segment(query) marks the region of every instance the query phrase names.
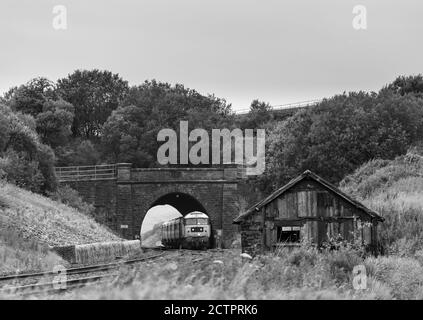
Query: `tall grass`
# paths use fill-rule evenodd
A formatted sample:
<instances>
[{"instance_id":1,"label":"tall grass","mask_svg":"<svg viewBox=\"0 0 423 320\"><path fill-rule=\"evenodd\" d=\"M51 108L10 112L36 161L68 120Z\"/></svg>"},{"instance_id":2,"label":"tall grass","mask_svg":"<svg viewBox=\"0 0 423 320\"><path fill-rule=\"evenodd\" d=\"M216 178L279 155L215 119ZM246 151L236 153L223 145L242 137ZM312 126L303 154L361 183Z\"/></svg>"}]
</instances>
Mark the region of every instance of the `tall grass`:
<instances>
[{"instance_id":1,"label":"tall grass","mask_svg":"<svg viewBox=\"0 0 423 320\"><path fill-rule=\"evenodd\" d=\"M256 257L252 260L244 260L236 250L226 251L219 256L210 256L204 255L202 259L175 256L164 261L141 266L137 270L121 268L119 277L114 283L85 288L68 293L64 296L57 296L52 298L80 299L252 299L422 299L423 287L423 268L417 260L394 257L362 257L356 251L346 247L339 250L319 250L310 246L302 247L284 251L278 255L270 254ZM366 289L356 290L353 285L353 268L359 264L365 265L368 277Z\"/></svg>"},{"instance_id":2,"label":"tall grass","mask_svg":"<svg viewBox=\"0 0 423 320\"><path fill-rule=\"evenodd\" d=\"M3 219L3 223L6 224L20 234L25 238L52 246L79 244L122 240L105 227L96 222L94 218L66 205L34 193L19 188L13 185L5 183L0 183L0 197L3 204L0 208L0 215Z\"/></svg>"},{"instance_id":3,"label":"tall grass","mask_svg":"<svg viewBox=\"0 0 423 320\"><path fill-rule=\"evenodd\" d=\"M0 274L12 274L23 271L27 272L31 271L50 270L57 265L65 265L64 261L55 254L49 251L49 246L80 244L107 241L120 241L119 237L95 222L93 218L75 209L37 194L24 190L0 180Z\"/></svg>"},{"instance_id":4,"label":"tall grass","mask_svg":"<svg viewBox=\"0 0 423 320\"><path fill-rule=\"evenodd\" d=\"M14 230L10 228L4 228L4 225L0 221L0 274L15 274L21 272L28 272L44 270L52 270L57 265L66 265L66 262L49 250L48 246L44 245L29 239L25 239Z\"/></svg>"},{"instance_id":5,"label":"tall grass","mask_svg":"<svg viewBox=\"0 0 423 320\"><path fill-rule=\"evenodd\" d=\"M147 262L135 268L122 267L116 280L112 283L86 287L55 296L41 296L41 298L66 299L225 299L395 299L423 299L423 268L419 260L394 256L364 257L361 251L349 246L342 246L338 250L320 249L304 244L297 248L279 251L278 254L268 254L249 259L242 258L239 251L233 249L219 252L187 255L175 252L166 258ZM363 289L356 289L353 284L354 278L353 269L360 264L365 267L367 278L367 287ZM7 295L0 298L9 298Z\"/></svg>"},{"instance_id":6,"label":"tall grass","mask_svg":"<svg viewBox=\"0 0 423 320\"><path fill-rule=\"evenodd\" d=\"M369 207L380 213L385 219L384 223L379 225L379 235L381 243L385 249L385 254L392 254L413 257L417 251L423 249L423 157L413 152L390 161L380 160L371 161L360 168L353 174L345 178L340 184L343 189L365 203Z\"/></svg>"}]
</instances>

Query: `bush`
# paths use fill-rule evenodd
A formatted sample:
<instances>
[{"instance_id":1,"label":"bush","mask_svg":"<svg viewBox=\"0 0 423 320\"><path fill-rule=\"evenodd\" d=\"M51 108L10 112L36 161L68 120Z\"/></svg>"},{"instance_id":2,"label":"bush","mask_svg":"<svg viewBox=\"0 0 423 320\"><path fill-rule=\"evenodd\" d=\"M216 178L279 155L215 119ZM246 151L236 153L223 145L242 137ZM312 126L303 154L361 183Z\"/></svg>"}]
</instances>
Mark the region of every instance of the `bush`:
<instances>
[{"instance_id":1,"label":"bush","mask_svg":"<svg viewBox=\"0 0 423 320\"><path fill-rule=\"evenodd\" d=\"M0 261L2 262L0 265L0 274L14 274L20 272L48 271L52 270L55 265L64 265L66 262L50 251L47 245L41 244L31 239L25 239L16 233L16 230L9 228L4 228L0 222Z\"/></svg>"},{"instance_id":2,"label":"bush","mask_svg":"<svg viewBox=\"0 0 423 320\"><path fill-rule=\"evenodd\" d=\"M331 251L326 254L326 260L329 266L331 275L337 283L347 282L351 277L352 272L355 267L362 264L363 262L362 258L359 256L355 250L350 250L343 248Z\"/></svg>"},{"instance_id":3,"label":"bush","mask_svg":"<svg viewBox=\"0 0 423 320\"><path fill-rule=\"evenodd\" d=\"M67 145L56 149L56 153L58 157L58 166L86 166L95 165L100 163L100 155L95 146L95 144L88 140L76 139Z\"/></svg>"},{"instance_id":4,"label":"bush","mask_svg":"<svg viewBox=\"0 0 423 320\"><path fill-rule=\"evenodd\" d=\"M0 145L0 174L9 181L14 183L19 186L35 192L40 192L53 191L57 185L57 181L54 172L54 154L51 148L41 143L34 127L33 119L28 115L24 115L15 113L8 107L0 104L0 128L1 132Z\"/></svg>"},{"instance_id":5,"label":"bush","mask_svg":"<svg viewBox=\"0 0 423 320\"><path fill-rule=\"evenodd\" d=\"M44 179L42 175L37 162L35 161L29 161L25 159L22 155L13 151L10 151L0 158L0 173L4 179L18 186L34 192L40 192Z\"/></svg>"},{"instance_id":6,"label":"bush","mask_svg":"<svg viewBox=\"0 0 423 320\"><path fill-rule=\"evenodd\" d=\"M390 254L394 254L402 257L413 256L416 251L423 248L423 199L421 195L423 191L423 178L421 174L423 170L423 157L417 153L419 149L415 148L410 152L391 161L379 160L371 161L360 168L341 182L341 188L346 192L354 195L368 206L380 214L386 220L378 226L378 236L384 249Z\"/></svg>"},{"instance_id":7,"label":"bush","mask_svg":"<svg viewBox=\"0 0 423 320\"><path fill-rule=\"evenodd\" d=\"M81 212L86 214L93 215L95 210L94 206L83 201L78 192L70 187L66 185L64 186L59 186L55 192L49 194L50 198L56 201L58 201L64 204L74 208Z\"/></svg>"},{"instance_id":8,"label":"bush","mask_svg":"<svg viewBox=\"0 0 423 320\"><path fill-rule=\"evenodd\" d=\"M311 170L331 182L337 183L365 163L374 159L393 159L398 156L406 153L408 148L420 140L423 135L423 99L409 95L401 96L386 92L380 94L359 92L339 95L324 100L314 107L299 111L286 120L276 124L266 138L266 175L262 175L263 185L270 189L275 188L286 183L291 179L306 170ZM385 175L379 183L385 184ZM376 185L379 177L374 175Z\"/></svg>"},{"instance_id":9,"label":"bush","mask_svg":"<svg viewBox=\"0 0 423 320\"><path fill-rule=\"evenodd\" d=\"M411 257L415 255L417 251L419 251L422 246L422 241L419 237L415 237L410 239L403 237L391 243L387 249L387 254L392 255L394 255L400 257Z\"/></svg>"},{"instance_id":10,"label":"bush","mask_svg":"<svg viewBox=\"0 0 423 320\"><path fill-rule=\"evenodd\" d=\"M399 299L419 299L423 298L422 294L423 292L423 269L417 260L408 258L394 257L380 257L376 258L373 257L366 259L365 264L370 275L377 280L382 282L388 286L392 291L393 297Z\"/></svg>"}]
</instances>

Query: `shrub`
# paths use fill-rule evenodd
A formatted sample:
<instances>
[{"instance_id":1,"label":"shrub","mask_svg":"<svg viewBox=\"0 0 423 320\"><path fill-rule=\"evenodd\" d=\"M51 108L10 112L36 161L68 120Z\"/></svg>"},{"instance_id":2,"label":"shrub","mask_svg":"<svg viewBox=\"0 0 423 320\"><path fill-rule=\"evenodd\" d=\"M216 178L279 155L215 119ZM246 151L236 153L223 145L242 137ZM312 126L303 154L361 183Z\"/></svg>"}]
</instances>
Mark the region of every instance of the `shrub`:
<instances>
[{"instance_id":1,"label":"shrub","mask_svg":"<svg viewBox=\"0 0 423 320\"><path fill-rule=\"evenodd\" d=\"M65 262L55 254L50 251L47 245L40 244L40 243L30 239L25 239L13 229L9 227L5 227L1 220L0 223L0 274L14 274L18 272L25 272L47 270L52 270L54 266L65 264Z\"/></svg>"},{"instance_id":2,"label":"shrub","mask_svg":"<svg viewBox=\"0 0 423 320\"><path fill-rule=\"evenodd\" d=\"M403 256L411 256L423 246L423 201L421 195L423 191L423 178L421 174L423 170L423 157L417 153L416 149L391 161L381 160L370 161L340 183L343 190L353 195L384 217L385 221L378 226L378 237L387 253Z\"/></svg>"},{"instance_id":3,"label":"shrub","mask_svg":"<svg viewBox=\"0 0 423 320\"><path fill-rule=\"evenodd\" d=\"M382 282L388 286L392 291L393 297L399 299L411 299L422 298L423 280L423 269L417 260L414 259L397 257L391 256L393 257L381 257L375 258L373 257L366 259L365 264L370 275L377 280Z\"/></svg>"},{"instance_id":4,"label":"shrub","mask_svg":"<svg viewBox=\"0 0 423 320\"><path fill-rule=\"evenodd\" d=\"M326 253L326 260L329 266L331 275L337 283L347 282L351 277L352 272L355 267L363 263L362 259L355 250L350 250L343 248L331 251Z\"/></svg>"},{"instance_id":5,"label":"shrub","mask_svg":"<svg viewBox=\"0 0 423 320\"><path fill-rule=\"evenodd\" d=\"M8 181L18 186L34 192L40 192L44 179L39 169L38 163L35 161L29 161L25 159L22 155L13 151L11 151L6 153L3 157L0 157L0 173L2 173L2 177Z\"/></svg>"},{"instance_id":6,"label":"shrub","mask_svg":"<svg viewBox=\"0 0 423 320\"><path fill-rule=\"evenodd\" d=\"M77 191L66 185L65 186L61 186L57 188L57 190L49 195L53 200L58 201L64 204L74 208L81 212L86 214L93 215L95 209L93 205L88 203L84 202Z\"/></svg>"},{"instance_id":7,"label":"shrub","mask_svg":"<svg viewBox=\"0 0 423 320\"><path fill-rule=\"evenodd\" d=\"M100 163L100 155L96 148L95 144L88 140L76 139L67 145L56 149L56 153L58 157L58 166L85 166L95 165Z\"/></svg>"},{"instance_id":8,"label":"shrub","mask_svg":"<svg viewBox=\"0 0 423 320\"><path fill-rule=\"evenodd\" d=\"M51 148L41 143L34 127L34 120L31 116L15 113L8 107L0 104L0 128L1 132L0 145L0 172L3 177L19 186L35 192L41 192L52 191L56 188L57 184L56 178L54 172L54 154Z\"/></svg>"},{"instance_id":9,"label":"shrub","mask_svg":"<svg viewBox=\"0 0 423 320\"><path fill-rule=\"evenodd\" d=\"M422 247L422 241L419 237L415 237L410 239L404 237L394 241L387 249L387 253L391 255L394 255L400 257L411 257L415 255L418 250Z\"/></svg>"}]
</instances>

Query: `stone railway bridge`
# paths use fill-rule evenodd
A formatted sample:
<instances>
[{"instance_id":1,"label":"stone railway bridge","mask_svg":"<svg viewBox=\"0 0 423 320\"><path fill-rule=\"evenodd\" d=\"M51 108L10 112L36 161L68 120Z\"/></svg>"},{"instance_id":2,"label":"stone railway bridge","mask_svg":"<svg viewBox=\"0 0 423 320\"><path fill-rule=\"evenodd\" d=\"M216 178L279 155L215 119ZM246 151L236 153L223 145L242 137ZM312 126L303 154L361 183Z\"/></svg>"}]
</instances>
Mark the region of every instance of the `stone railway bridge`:
<instances>
[{"instance_id":1,"label":"stone railway bridge","mask_svg":"<svg viewBox=\"0 0 423 320\"><path fill-rule=\"evenodd\" d=\"M210 217L214 237L213 242L216 246L218 241L224 247L228 247L236 237L238 226L233 224L233 220L247 204L240 197L240 185L244 181L241 168L234 165L227 165L215 168L132 168L131 164L123 163L123 164L82 167L68 167L56 168L56 173L61 184L66 184L79 192L83 199L95 206L96 220L101 223L106 225L118 234L127 239L138 239L143 221L149 209L154 206L164 204L169 204L179 210L183 215L196 210L204 212Z\"/></svg>"}]
</instances>

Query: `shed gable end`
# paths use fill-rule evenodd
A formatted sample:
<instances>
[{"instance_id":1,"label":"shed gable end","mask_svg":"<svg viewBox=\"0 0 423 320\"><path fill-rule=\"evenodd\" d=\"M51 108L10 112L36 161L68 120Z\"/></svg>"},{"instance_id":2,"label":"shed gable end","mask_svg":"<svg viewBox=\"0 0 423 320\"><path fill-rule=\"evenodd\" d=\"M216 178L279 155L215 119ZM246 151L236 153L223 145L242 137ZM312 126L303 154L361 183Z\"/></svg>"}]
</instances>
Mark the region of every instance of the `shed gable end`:
<instances>
[{"instance_id":1,"label":"shed gable end","mask_svg":"<svg viewBox=\"0 0 423 320\"><path fill-rule=\"evenodd\" d=\"M266 217L277 220L292 219L328 217L339 218L350 218L354 216L363 220L370 220L370 217L363 211L355 207L351 204L335 193L319 183L310 179L306 179L299 182L284 193L280 195L275 199L264 206Z\"/></svg>"}]
</instances>

